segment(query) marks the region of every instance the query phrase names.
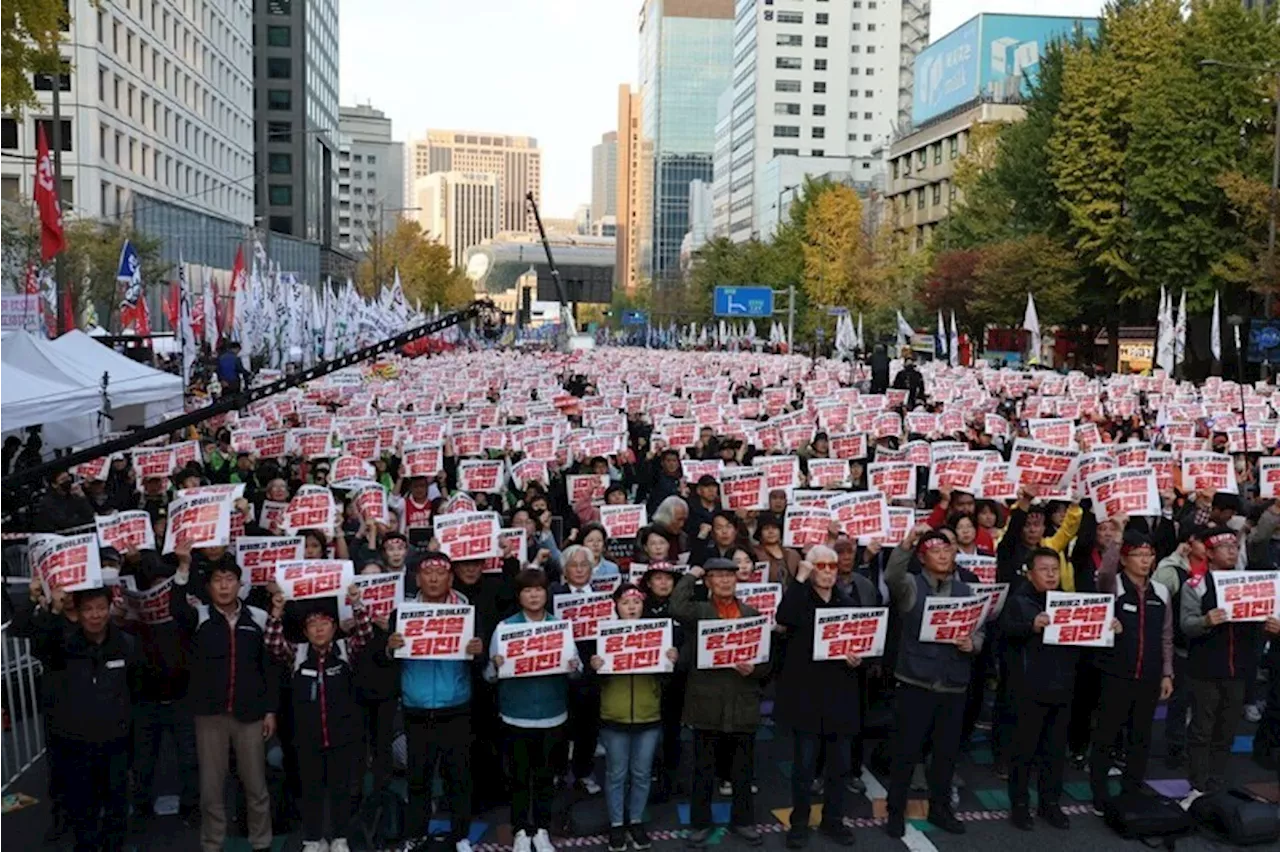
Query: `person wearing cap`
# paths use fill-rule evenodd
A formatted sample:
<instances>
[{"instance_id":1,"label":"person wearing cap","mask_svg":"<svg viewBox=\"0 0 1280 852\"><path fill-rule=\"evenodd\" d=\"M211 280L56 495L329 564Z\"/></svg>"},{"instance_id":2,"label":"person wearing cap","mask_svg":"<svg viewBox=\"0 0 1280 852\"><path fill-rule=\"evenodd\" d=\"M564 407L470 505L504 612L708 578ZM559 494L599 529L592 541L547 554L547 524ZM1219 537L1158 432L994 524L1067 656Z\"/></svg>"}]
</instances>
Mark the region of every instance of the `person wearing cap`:
<instances>
[{"instance_id":1,"label":"person wearing cap","mask_svg":"<svg viewBox=\"0 0 1280 852\"><path fill-rule=\"evenodd\" d=\"M787 629L787 654L779 671L774 716L777 723L793 730L793 758L791 778L792 818L786 841L788 849L798 849L808 844L813 783L821 753L825 755L821 833L841 846L853 845L853 833L844 825L846 780L851 771L852 738L860 731L865 700L859 668L865 660L853 653L842 659L819 661L812 660L817 612L824 609L876 606L875 590L864 577L853 575L850 595L838 587L838 557L833 549L819 545L810 549L783 595L776 614L777 623Z\"/></svg>"},{"instance_id":2,"label":"person wearing cap","mask_svg":"<svg viewBox=\"0 0 1280 852\"><path fill-rule=\"evenodd\" d=\"M973 657L982 651L983 633L981 628L951 644L919 641L926 599L931 596L959 598L973 596L969 586L956 575L953 545L945 534L922 523L916 525L891 555L883 577L892 603L903 621L895 673L896 682L895 711L897 726L893 741L894 760L887 794L888 820L885 831L893 838L903 838L908 793L913 770L929 744L932 756L928 768L929 804L928 820L949 833L964 833L965 827L956 817L951 806L951 783L958 753ZM917 557L923 570L917 575L908 571L913 556Z\"/></svg>"},{"instance_id":3,"label":"person wearing cap","mask_svg":"<svg viewBox=\"0 0 1280 852\"><path fill-rule=\"evenodd\" d=\"M177 545L178 564L169 601L173 618L191 639L191 677L186 698L194 716L200 780L201 842L202 852L221 852L226 836L225 785L229 767L229 749L236 750L237 774L245 791L250 846L254 851L269 849L272 841L271 813L265 773L265 744L276 732L276 711L279 700L280 675L266 651L264 638L269 613L240 601L241 570L230 553L211 565L204 578L208 603L192 604L188 593L191 566L190 543Z\"/></svg>"},{"instance_id":4,"label":"person wearing cap","mask_svg":"<svg viewBox=\"0 0 1280 852\"><path fill-rule=\"evenodd\" d=\"M143 661L137 641L111 623L111 590L101 587L69 593L57 588L39 596L30 620L33 647L40 650L47 688L50 748L56 750L49 763L62 775L62 799L78 850L123 849L127 831L129 750L132 705L141 687ZM74 603L75 622L65 616Z\"/></svg>"},{"instance_id":5,"label":"person wearing cap","mask_svg":"<svg viewBox=\"0 0 1280 852\"><path fill-rule=\"evenodd\" d=\"M1168 698L1173 692L1173 613L1168 588L1150 580L1156 552L1149 539L1138 530L1126 530L1122 545L1109 547L1096 578L1098 592L1115 594L1114 614L1120 625L1112 646L1093 649L1093 663L1100 673L1099 702L1093 712L1094 724L1089 767L1094 810L1100 815L1109 796L1107 783L1111 749L1121 731L1126 731L1126 763L1120 781L1125 790L1137 790L1143 785L1149 756L1154 713L1157 702Z\"/></svg>"},{"instance_id":6,"label":"person wearing cap","mask_svg":"<svg viewBox=\"0 0 1280 852\"><path fill-rule=\"evenodd\" d=\"M438 758L452 822L449 838L458 852L470 852L469 836L472 811L472 784L470 758L472 731L472 670L483 665L483 642L478 636L471 639L465 649L471 660L396 660L395 651L405 645L405 636L393 631L375 657L381 664L398 667L407 748L409 800L406 815L406 835L412 839L424 836L431 813L431 795ZM424 552L416 566L417 602L448 605L469 605L471 601L453 589L453 566L446 553ZM484 628L477 622L477 634ZM395 612L389 622L395 624Z\"/></svg>"},{"instance_id":7,"label":"person wearing cap","mask_svg":"<svg viewBox=\"0 0 1280 852\"><path fill-rule=\"evenodd\" d=\"M726 749L732 756L733 800L729 830L750 845L761 845L762 838L755 824L752 778L754 767L755 735L760 723L760 704L763 683L771 667L767 664L739 663L732 668L692 669L688 678L682 722L693 729L694 779L691 792L690 823L693 832L687 844L695 848L706 847L711 837L711 803L716 771L716 753ZM691 656L696 657L696 640L700 621L746 618L760 615L755 609L736 599L736 567L732 560L714 557L691 569L679 580L671 596L670 613L684 626ZM705 575L708 600L694 601L695 586Z\"/></svg>"},{"instance_id":8,"label":"person wearing cap","mask_svg":"<svg viewBox=\"0 0 1280 852\"><path fill-rule=\"evenodd\" d=\"M652 844L643 821L649 798L654 757L661 734L661 697L666 676L652 673L632 674L600 674L600 739L605 748L606 766L606 798L610 822L608 842L609 852L626 852L629 840L638 852L652 848ZM612 593L617 620L633 620L643 617L646 594L634 584L626 583ZM603 658L594 654L589 659L591 668L598 673L604 664ZM662 652L672 665L678 660L678 649L674 646Z\"/></svg>"},{"instance_id":9,"label":"person wearing cap","mask_svg":"<svg viewBox=\"0 0 1280 852\"><path fill-rule=\"evenodd\" d=\"M1239 539L1236 531L1224 526L1215 526L1206 530L1204 540L1209 569L1199 581L1187 580L1183 587L1180 605L1181 627L1188 640L1187 670L1191 695L1191 718L1187 733L1188 779L1192 789L1184 801L1186 807L1201 795L1225 788L1227 762L1244 702L1246 684L1255 676L1259 647L1265 633L1269 638L1280 634L1280 622L1273 613L1261 625L1255 621L1232 621L1218 597L1214 581L1214 573L1235 571L1239 555Z\"/></svg>"},{"instance_id":10,"label":"person wearing cap","mask_svg":"<svg viewBox=\"0 0 1280 852\"><path fill-rule=\"evenodd\" d=\"M300 768L303 852L350 852L344 833L350 821L352 778L360 751L362 725L352 662L372 636L372 625L360 599L360 588L353 584L345 594L356 616L352 632L344 637L339 629L336 599L286 603L283 592L275 591L264 644L276 662L290 674L295 744ZM329 831L325 830L326 804L329 812Z\"/></svg>"},{"instance_id":11,"label":"person wearing cap","mask_svg":"<svg viewBox=\"0 0 1280 852\"><path fill-rule=\"evenodd\" d=\"M1187 674L1188 641L1181 624L1181 601L1183 585L1193 579L1200 586L1209 567L1204 540L1206 531L1188 525L1179 532L1180 542L1172 553L1160 560L1153 576L1154 581L1162 584L1169 591L1174 614L1174 689L1167 703L1165 726L1166 762L1170 769L1180 768L1185 759L1188 718L1190 706L1190 686Z\"/></svg>"}]
</instances>

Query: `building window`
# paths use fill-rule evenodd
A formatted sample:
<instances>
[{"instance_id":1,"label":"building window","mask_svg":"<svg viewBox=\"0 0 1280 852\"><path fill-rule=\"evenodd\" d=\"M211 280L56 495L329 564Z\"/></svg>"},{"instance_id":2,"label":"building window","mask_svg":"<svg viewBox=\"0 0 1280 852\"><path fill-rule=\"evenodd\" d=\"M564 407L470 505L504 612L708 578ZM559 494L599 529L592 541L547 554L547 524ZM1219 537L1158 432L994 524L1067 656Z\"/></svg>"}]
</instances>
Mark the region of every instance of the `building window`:
<instances>
[{"instance_id":1,"label":"building window","mask_svg":"<svg viewBox=\"0 0 1280 852\"><path fill-rule=\"evenodd\" d=\"M814 59L814 71L823 71L827 70L827 59Z\"/></svg>"},{"instance_id":2,"label":"building window","mask_svg":"<svg viewBox=\"0 0 1280 852\"><path fill-rule=\"evenodd\" d=\"M803 66L802 60L797 57L777 57L775 61L775 67L781 69L800 70Z\"/></svg>"},{"instance_id":3,"label":"building window","mask_svg":"<svg viewBox=\"0 0 1280 852\"><path fill-rule=\"evenodd\" d=\"M873 120L873 112L863 112L862 116L864 120Z\"/></svg>"},{"instance_id":4,"label":"building window","mask_svg":"<svg viewBox=\"0 0 1280 852\"><path fill-rule=\"evenodd\" d=\"M953 136L948 139L949 151L949 159L956 159L959 155L959 140L958 136Z\"/></svg>"},{"instance_id":5,"label":"building window","mask_svg":"<svg viewBox=\"0 0 1280 852\"><path fill-rule=\"evenodd\" d=\"M292 124L289 122L268 122L267 127L267 142L291 143L292 139Z\"/></svg>"},{"instance_id":6,"label":"building window","mask_svg":"<svg viewBox=\"0 0 1280 852\"><path fill-rule=\"evenodd\" d=\"M266 31L267 45L274 47L290 47L291 43L291 31L289 26L268 26Z\"/></svg>"},{"instance_id":7,"label":"building window","mask_svg":"<svg viewBox=\"0 0 1280 852\"><path fill-rule=\"evenodd\" d=\"M812 138L819 139L825 138L825 127L813 127L811 134Z\"/></svg>"},{"instance_id":8,"label":"building window","mask_svg":"<svg viewBox=\"0 0 1280 852\"><path fill-rule=\"evenodd\" d=\"M924 210L926 197L923 187L921 189L917 191L917 201L916 206L918 210Z\"/></svg>"},{"instance_id":9,"label":"building window","mask_svg":"<svg viewBox=\"0 0 1280 852\"><path fill-rule=\"evenodd\" d=\"M287 153L282 153L274 152L269 154L269 172L277 174L290 174L292 169L291 154Z\"/></svg>"},{"instance_id":10,"label":"building window","mask_svg":"<svg viewBox=\"0 0 1280 852\"><path fill-rule=\"evenodd\" d=\"M367 156L367 163L371 165L376 164L376 155L371 154Z\"/></svg>"},{"instance_id":11,"label":"building window","mask_svg":"<svg viewBox=\"0 0 1280 852\"><path fill-rule=\"evenodd\" d=\"M826 83L821 81L817 81L813 83L813 92L815 93L822 94L826 93L827 89Z\"/></svg>"},{"instance_id":12,"label":"building window","mask_svg":"<svg viewBox=\"0 0 1280 852\"><path fill-rule=\"evenodd\" d=\"M787 126L775 125L773 129L773 137L799 137L801 129L797 126Z\"/></svg>"},{"instance_id":13,"label":"building window","mask_svg":"<svg viewBox=\"0 0 1280 852\"><path fill-rule=\"evenodd\" d=\"M874 54L876 51L876 47L873 45L868 45L866 51L867 54Z\"/></svg>"},{"instance_id":14,"label":"building window","mask_svg":"<svg viewBox=\"0 0 1280 852\"><path fill-rule=\"evenodd\" d=\"M871 134L863 134L863 142L871 142L873 138Z\"/></svg>"},{"instance_id":15,"label":"building window","mask_svg":"<svg viewBox=\"0 0 1280 852\"><path fill-rule=\"evenodd\" d=\"M292 205L292 185L283 185L273 184L269 186L269 203L274 206L288 206Z\"/></svg>"},{"instance_id":16,"label":"building window","mask_svg":"<svg viewBox=\"0 0 1280 852\"><path fill-rule=\"evenodd\" d=\"M857 22L854 22L851 27L851 31L861 31L861 24Z\"/></svg>"},{"instance_id":17,"label":"building window","mask_svg":"<svg viewBox=\"0 0 1280 852\"><path fill-rule=\"evenodd\" d=\"M291 92L286 89L268 89L268 109L275 110L291 110Z\"/></svg>"},{"instance_id":18,"label":"building window","mask_svg":"<svg viewBox=\"0 0 1280 852\"><path fill-rule=\"evenodd\" d=\"M811 149L811 156L816 158L825 157L825 149Z\"/></svg>"},{"instance_id":19,"label":"building window","mask_svg":"<svg viewBox=\"0 0 1280 852\"><path fill-rule=\"evenodd\" d=\"M0 148L7 150L18 149L18 127L15 119L6 117L0 120Z\"/></svg>"},{"instance_id":20,"label":"building window","mask_svg":"<svg viewBox=\"0 0 1280 852\"><path fill-rule=\"evenodd\" d=\"M932 146L933 148L933 163L936 165L941 164L942 160L942 144L939 142Z\"/></svg>"},{"instance_id":21,"label":"building window","mask_svg":"<svg viewBox=\"0 0 1280 852\"><path fill-rule=\"evenodd\" d=\"M850 76L856 76L860 73L858 68L854 67L850 67Z\"/></svg>"},{"instance_id":22,"label":"building window","mask_svg":"<svg viewBox=\"0 0 1280 852\"><path fill-rule=\"evenodd\" d=\"M870 98L874 97L874 91L872 90L865 90L864 92L864 96Z\"/></svg>"},{"instance_id":23,"label":"building window","mask_svg":"<svg viewBox=\"0 0 1280 852\"><path fill-rule=\"evenodd\" d=\"M828 47L828 37L824 36L815 36L815 48L824 48Z\"/></svg>"},{"instance_id":24,"label":"building window","mask_svg":"<svg viewBox=\"0 0 1280 852\"><path fill-rule=\"evenodd\" d=\"M775 80L775 92L800 92L802 89L801 82L797 80Z\"/></svg>"},{"instance_id":25,"label":"building window","mask_svg":"<svg viewBox=\"0 0 1280 852\"><path fill-rule=\"evenodd\" d=\"M803 24L803 13L799 12L779 11L777 15L777 22L781 24Z\"/></svg>"},{"instance_id":26,"label":"building window","mask_svg":"<svg viewBox=\"0 0 1280 852\"><path fill-rule=\"evenodd\" d=\"M773 148L773 156L798 156L798 149L788 148Z\"/></svg>"},{"instance_id":27,"label":"building window","mask_svg":"<svg viewBox=\"0 0 1280 852\"><path fill-rule=\"evenodd\" d=\"M856 44L851 46L851 53L856 54L861 52L861 46Z\"/></svg>"},{"instance_id":28,"label":"building window","mask_svg":"<svg viewBox=\"0 0 1280 852\"><path fill-rule=\"evenodd\" d=\"M899 173L900 169L898 159L891 160L891 170L892 178L896 181L899 177Z\"/></svg>"},{"instance_id":29,"label":"building window","mask_svg":"<svg viewBox=\"0 0 1280 852\"><path fill-rule=\"evenodd\" d=\"M62 151L72 151L72 121L68 119L60 119L61 147ZM43 125L47 140L51 150L54 146L53 123L51 119L41 119L38 124ZM36 148L36 133L33 126L32 149Z\"/></svg>"},{"instance_id":30,"label":"building window","mask_svg":"<svg viewBox=\"0 0 1280 852\"><path fill-rule=\"evenodd\" d=\"M775 114L784 115L800 115L800 104L784 103L775 103Z\"/></svg>"},{"instance_id":31,"label":"building window","mask_svg":"<svg viewBox=\"0 0 1280 852\"><path fill-rule=\"evenodd\" d=\"M825 104L814 104L812 110L812 114L815 116L825 116L826 112Z\"/></svg>"},{"instance_id":32,"label":"building window","mask_svg":"<svg viewBox=\"0 0 1280 852\"><path fill-rule=\"evenodd\" d=\"M865 76L873 76L874 74L874 68L866 68L864 74L865 72Z\"/></svg>"},{"instance_id":33,"label":"building window","mask_svg":"<svg viewBox=\"0 0 1280 852\"><path fill-rule=\"evenodd\" d=\"M267 0L267 10L268 14L286 16L291 13L291 0ZM288 233L292 230L290 226Z\"/></svg>"},{"instance_id":34,"label":"building window","mask_svg":"<svg viewBox=\"0 0 1280 852\"><path fill-rule=\"evenodd\" d=\"M293 234L292 216L273 216L269 216L269 229L278 233Z\"/></svg>"},{"instance_id":35,"label":"building window","mask_svg":"<svg viewBox=\"0 0 1280 852\"><path fill-rule=\"evenodd\" d=\"M815 17L815 21L816 25L827 25L829 22L829 17L828 13L816 13Z\"/></svg>"},{"instance_id":36,"label":"building window","mask_svg":"<svg viewBox=\"0 0 1280 852\"><path fill-rule=\"evenodd\" d=\"M803 36L795 34L778 34L776 44L779 46L793 46L800 47L803 43Z\"/></svg>"},{"instance_id":37,"label":"building window","mask_svg":"<svg viewBox=\"0 0 1280 852\"><path fill-rule=\"evenodd\" d=\"M273 79L291 79L291 59L288 57L267 57L267 77Z\"/></svg>"},{"instance_id":38,"label":"building window","mask_svg":"<svg viewBox=\"0 0 1280 852\"><path fill-rule=\"evenodd\" d=\"M932 188L932 205L936 206L941 204L941 184L934 184Z\"/></svg>"},{"instance_id":39,"label":"building window","mask_svg":"<svg viewBox=\"0 0 1280 852\"><path fill-rule=\"evenodd\" d=\"M58 87L61 92L69 92L71 88L70 63L64 59L61 64L61 72L58 76ZM52 91L54 82L52 75L36 73L33 79L33 88L38 91Z\"/></svg>"}]
</instances>

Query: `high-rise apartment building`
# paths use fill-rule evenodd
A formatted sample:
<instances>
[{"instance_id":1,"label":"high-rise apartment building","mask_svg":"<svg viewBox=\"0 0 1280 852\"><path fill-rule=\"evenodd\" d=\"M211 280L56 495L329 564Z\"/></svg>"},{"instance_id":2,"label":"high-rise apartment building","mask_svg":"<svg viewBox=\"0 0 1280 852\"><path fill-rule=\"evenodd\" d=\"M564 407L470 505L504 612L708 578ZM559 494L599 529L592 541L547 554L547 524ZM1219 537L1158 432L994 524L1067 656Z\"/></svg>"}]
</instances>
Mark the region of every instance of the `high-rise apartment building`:
<instances>
[{"instance_id":1,"label":"high-rise apartment building","mask_svg":"<svg viewBox=\"0 0 1280 852\"><path fill-rule=\"evenodd\" d=\"M361 253L382 233L392 228L406 207L405 196L404 144L392 140L392 122L384 113L368 105L339 108L338 214L338 246L345 251Z\"/></svg>"},{"instance_id":2,"label":"high-rise apartment building","mask_svg":"<svg viewBox=\"0 0 1280 852\"><path fill-rule=\"evenodd\" d=\"M37 124L44 124L50 147L54 147L53 96L56 87L59 100L63 214L69 219L127 220L147 235L160 239L164 256L229 270L236 250L236 238L244 239L253 220L253 91L252 4L247 0L197 5L143 2L109 4L70 0L70 21L61 48L66 74L34 77L38 105L18 119L4 116L0 130L2 192L4 199L33 198Z\"/></svg>"},{"instance_id":3,"label":"high-rise apartment building","mask_svg":"<svg viewBox=\"0 0 1280 852\"><path fill-rule=\"evenodd\" d=\"M870 179L878 166L871 152L909 119L910 96L915 54L928 42L928 0L834 0L817 3L760 4L752 0L737 0L734 36L733 82L717 105L717 141L714 188L715 233L739 241L763 235L762 221L777 219L777 193L761 193L761 174L774 157L801 157L843 169L849 158L855 158L854 171Z\"/></svg>"},{"instance_id":4,"label":"high-rise apartment building","mask_svg":"<svg viewBox=\"0 0 1280 852\"><path fill-rule=\"evenodd\" d=\"M254 39L256 163L256 211L266 229L318 244L323 252L338 243L337 170L339 131L338 23L337 0L258 0L254 4Z\"/></svg>"},{"instance_id":5,"label":"high-rise apartment building","mask_svg":"<svg viewBox=\"0 0 1280 852\"><path fill-rule=\"evenodd\" d=\"M601 142L592 148L592 182L591 213L593 220L598 222L609 216L617 216L617 206L618 133L613 130L602 135Z\"/></svg>"},{"instance_id":6,"label":"high-rise apartment building","mask_svg":"<svg viewBox=\"0 0 1280 852\"><path fill-rule=\"evenodd\" d=\"M619 86L618 103L618 140L616 188L616 254L614 287L633 293L639 279L639 258L640 216L647 210L652 186L649 169L651 146L644 142L641 132L641 100L638 92L633 92L628 84Z\"/></svg>"},{"instance_id":7,"label":"high-rise apartment building","mask_svg":"<svg viewBox=\"0 0 1280 852\"><path fill-rule=\"evenodd\" d=\"M450 171L494 174L497 179L500 191L500 231L536 231L536 225L525 199L526 193L532 191L536 202L541 202L541 153L535 138L473 131L428 130L425 138L411 142L411 161L405 172L415 180L435 172Z\"/></svg>"},{"instance_id":8,"label":"high-rise apartment building","mask_svg":"<svg viewBox=\"0 0 1280 852\"><path fill-rule=\"evenodd\" d=\"M471 173L459 171L433 172L415 179L413 201L418 210L413 212L427 236L448 246L454 266L462 266L464 251L498 234L501 215L501 181L492 173Z\"/></svg>"},{"instance_id":9,"label":"high-rise apartment building","mask_svg":"<svg viewBox=\"0 0 1280 852\"><path fill-rule=\"evenodd\" d=\"M639 277L659 282L679 275L679 250L688 227L689 184L695 180L712 181L717 100L733 79L734 0L645 0L639 19L640 52L641 130L645 145L651 146L651 194L639 218Z\"/></svg>"}]
</instances>

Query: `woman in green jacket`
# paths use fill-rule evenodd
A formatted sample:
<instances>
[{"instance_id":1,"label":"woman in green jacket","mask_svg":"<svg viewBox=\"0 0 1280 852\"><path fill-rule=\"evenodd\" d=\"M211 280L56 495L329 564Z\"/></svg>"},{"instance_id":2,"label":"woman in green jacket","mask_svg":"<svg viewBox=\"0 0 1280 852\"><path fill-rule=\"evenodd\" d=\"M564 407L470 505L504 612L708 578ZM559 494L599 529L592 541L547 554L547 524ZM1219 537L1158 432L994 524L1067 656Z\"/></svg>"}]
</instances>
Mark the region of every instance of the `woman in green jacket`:
<instances>
[{"instance_id":1,"label":"woman in green jacket","mask_svg":"<svg viewBox=\"0 0 1280 852\"><path fill-rule=\"evenodd\" d=\"M636 850L649 850L652 844L641 820L648 802L654 754L661 735L661 699L663 674L606 674L601 676L600 738L606 753L606 796L611 825L608 843L609 852L625 852L629 840ZM637 586L628 583L620 586L613 594L616 615L619 620L641 619L646 595ZM672 646L664 651L665 659L673 666L678 657L678 650ZM604 659L596 654L589 663L598 672L604 664ZM630 779L630 796L626 795L626 786Z\"/></svg>"}]
</instances>

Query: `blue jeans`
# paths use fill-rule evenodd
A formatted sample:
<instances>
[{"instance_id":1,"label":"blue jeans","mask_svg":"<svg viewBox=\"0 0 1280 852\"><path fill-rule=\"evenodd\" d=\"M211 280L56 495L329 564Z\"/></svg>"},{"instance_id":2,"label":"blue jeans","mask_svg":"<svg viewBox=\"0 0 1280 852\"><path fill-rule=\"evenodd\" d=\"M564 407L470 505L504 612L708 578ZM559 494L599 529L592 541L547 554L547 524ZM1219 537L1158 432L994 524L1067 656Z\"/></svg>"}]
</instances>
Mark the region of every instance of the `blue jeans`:
<instances>
[{"instance_id":1,"label":"blue jeans","mask_svg":"<svg viewBox=\"0 0 1280 852\"><path fill-rule=\"evenodd\" d=\"M642 821L649 794L654 754L661 735L661 727L655 726L645 728L627 729L605 726L599 731L606 753L606 780L605 791L611 826L617 827L627 824L627 816L633 824ZM625 797L628 778L631 784L629 800Z\"/></svg>"}]
</instances>

